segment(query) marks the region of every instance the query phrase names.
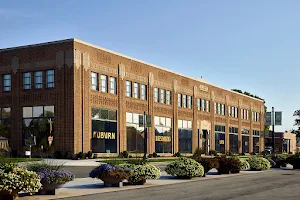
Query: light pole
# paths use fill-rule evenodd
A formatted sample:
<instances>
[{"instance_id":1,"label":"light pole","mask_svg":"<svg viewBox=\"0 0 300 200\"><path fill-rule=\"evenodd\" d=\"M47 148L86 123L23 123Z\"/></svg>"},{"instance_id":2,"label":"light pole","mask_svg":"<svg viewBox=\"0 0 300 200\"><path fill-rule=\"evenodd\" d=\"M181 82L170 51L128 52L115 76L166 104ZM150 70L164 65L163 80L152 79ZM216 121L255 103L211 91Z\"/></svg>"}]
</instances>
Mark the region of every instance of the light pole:
<instances>
[{"instance_id":1,"label":"light pole","mask_svg":"<svg viewBox=\"0 0 300 200\"><path fill-rule=\"evenodd\" d=\"M274 111L274 107L272 107L272 119L271 117L272 121L272 149L274 155L275 153L275 130L274 132L275 125L275 118Z\"/></svg>"},{"instance_id":2,"label":"light pole","mask_svg":"<svg viewBox=\"0 0 300 200\"><path fill-rule=\"evenodd\" d=\"M146 161L147 157L147 136L146 121L146 112L144 111L143 121L144 129L144 154L143 159L145 159Z\"/></svg>"}]
</instances>

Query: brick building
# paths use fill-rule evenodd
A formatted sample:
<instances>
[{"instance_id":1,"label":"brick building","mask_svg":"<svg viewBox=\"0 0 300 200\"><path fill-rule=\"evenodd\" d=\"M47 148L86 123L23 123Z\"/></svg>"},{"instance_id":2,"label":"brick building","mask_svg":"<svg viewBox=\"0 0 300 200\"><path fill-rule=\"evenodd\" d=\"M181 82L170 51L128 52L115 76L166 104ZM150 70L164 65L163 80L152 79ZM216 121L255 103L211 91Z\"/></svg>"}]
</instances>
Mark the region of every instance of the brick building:
<instances>
[{"instance_id":1,"label":"brick building","mask_svg":"<svg viewBox=\"0 0 300 200\"><path fill-rule=\"evenodd\" d=\"M91 151L107 155L114 155L125 150L132 152L143 152L144 128L139 126L139 115L145 113L151 116L152 126L148 128L148 153L157 152L162 155L169 155L177 152L186 153L191 153L198 147L207 150L216 150L220 152L256 152L264 150L264 139L260 132L264 127L264 102L260 100L210 84L202 79L195 79L98 47L76 39L69 39L52 42L4 49L0 49L0 101L1 115L0 138L10 149L22 152L25 145L36 141L32 151L69 151L73 153ZM54 137L50 147L48 140L49 136Z\"/></svg>"}]
</instances>

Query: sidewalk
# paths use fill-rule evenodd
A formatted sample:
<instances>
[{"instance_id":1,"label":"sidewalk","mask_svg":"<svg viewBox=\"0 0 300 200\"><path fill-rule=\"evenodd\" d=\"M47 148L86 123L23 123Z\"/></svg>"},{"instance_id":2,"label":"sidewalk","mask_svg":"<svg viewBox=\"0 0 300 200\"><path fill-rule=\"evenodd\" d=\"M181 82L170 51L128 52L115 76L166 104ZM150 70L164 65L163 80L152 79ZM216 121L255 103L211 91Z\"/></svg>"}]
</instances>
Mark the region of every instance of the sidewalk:
<instances>
[{"instance_id":1,"label":"sidewalk","mask_svg":"<svg viewBox=\"0 0 300 200\"><path fill-rule=\"evenodd\" d=\"M142 188L149 187L165 185L197 181L204 181L209 179L213 179L220 178L244 175L254 173L262 173L262 171L255 172L253 171L243 171L238 174L222 175L218 175L216 169L212 169L206 177L200 177L186 180L182 179L177 179L174 177L167 175L166 172L161 172L161 177L157 180L147 180L147 183L145 185L131 186L131 185L120 187L104 187L104 183L99 179L85 178L80 178L68 183L64 185L65 186L57 191L59 191L57 195L38 195L22 197L18 198L21 200L40 200L53 199L71 197L81 196L85 195L103 193L119 191L126 190Z\"/></svg>"}]
</instances>

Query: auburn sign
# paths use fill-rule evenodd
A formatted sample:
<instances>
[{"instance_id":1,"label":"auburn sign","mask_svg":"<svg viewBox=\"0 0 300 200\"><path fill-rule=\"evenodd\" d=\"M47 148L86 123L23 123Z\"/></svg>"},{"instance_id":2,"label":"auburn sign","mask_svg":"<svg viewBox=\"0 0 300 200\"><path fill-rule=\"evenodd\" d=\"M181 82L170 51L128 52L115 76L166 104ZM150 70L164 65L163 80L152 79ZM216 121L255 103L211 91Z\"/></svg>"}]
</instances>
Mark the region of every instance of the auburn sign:
<instances>
[{"instance_id":1,"label":"auburn sign","mask_svg":"<svg viewBox=\"0 0 300 200\"><path fill-rule=\"evenodd\" d=\"M115 137L116 134L113 132L100 132L94 131L93 134L93 138L100 139L116 139L116 135Z\"/></svg>"}]
</instances>

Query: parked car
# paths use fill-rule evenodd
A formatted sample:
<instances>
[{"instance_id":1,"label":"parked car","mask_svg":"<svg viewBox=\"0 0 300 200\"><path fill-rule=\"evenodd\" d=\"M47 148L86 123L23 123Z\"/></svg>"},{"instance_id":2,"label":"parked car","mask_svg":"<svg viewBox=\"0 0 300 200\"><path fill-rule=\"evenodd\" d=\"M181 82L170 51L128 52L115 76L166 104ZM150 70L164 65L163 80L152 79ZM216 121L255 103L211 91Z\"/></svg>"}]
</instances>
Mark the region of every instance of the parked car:
<instances>
[{"instance_id":1,"label":"parked car","mask_svg":"<svg viewBox=\"0 0 300 200\"><path fill-rule=\"evenodd\" d=\"M270 155L272 153L273 149L271 146L265 146L265 151L269 153Z\"/></svg>"}]
</instances>

